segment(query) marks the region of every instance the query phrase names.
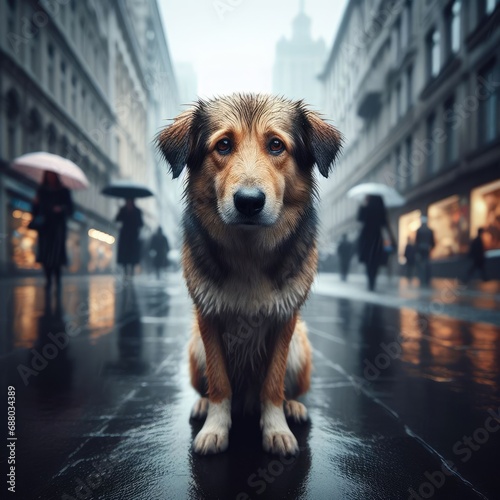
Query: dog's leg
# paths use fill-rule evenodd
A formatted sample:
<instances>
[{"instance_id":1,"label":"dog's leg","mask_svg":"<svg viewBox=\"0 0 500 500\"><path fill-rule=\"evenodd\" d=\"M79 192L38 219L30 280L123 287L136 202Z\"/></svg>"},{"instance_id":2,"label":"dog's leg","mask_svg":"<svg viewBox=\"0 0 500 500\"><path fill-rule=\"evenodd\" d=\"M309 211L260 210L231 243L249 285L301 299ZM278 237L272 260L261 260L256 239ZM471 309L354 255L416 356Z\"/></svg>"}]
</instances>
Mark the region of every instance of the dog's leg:
<instances>
[{"instance_id":1,"label":"dog's leg","mask_svg":"<svg viewBox=\"0 0 500 500\"><path fill-rule=\"evenodd\" d=\"M294 399L309 390L312 366L312 350L307 335L307 329L306 324L302 321L298 320L290 344L287 361L286 390L286 396L288 399L285 404L285 413L286 417L298 423L307 421L307 408L302 404Z\"/></svg>"},{"instance_id":2,"label":"dog's leg","mask_svg":"<svg viewBox=\"0 0 500 500\"><path fill-rule=\"evenodd\" d=\"M227 450L229 430L231 426L231 388L226 369L226 362L224 358L222 345L216 326L198 314L198 325L205 350L206 362L206 374L208 385L208 408L207 417L203 426L194 441L194 451L203 455L221 452Z\"/></svg>"},{"instance_id":3,"label":"dog's leg","mask_svg":"<svg viewBox=\"0 0 500 500\"><path fill-rule=\"evenodd\" d=\"M261 426L263 434L263 446L265 451L282 455L294 455L298 453L298 444L286 421L283 405L285 397L285 379L289 347L297 320L296 315L288 323L284 325L278 334L265 379L261 390Z\"/></svg>"},{"instance_id":4,"label":"dog's leg","mask_svg":"<svg viewBox=\"0 0 500 500\"><path fill-rule=\"evenodd\" d=\"M202 420L206 418L208 410L207 385L206 376L206 364L205 351L198 326L197 320L194 322L193 333L189 345L189 357L190 377L192 386L197 390L201 397L197 400L192 409L190 418Z\"/></svg>"}]
</instances>

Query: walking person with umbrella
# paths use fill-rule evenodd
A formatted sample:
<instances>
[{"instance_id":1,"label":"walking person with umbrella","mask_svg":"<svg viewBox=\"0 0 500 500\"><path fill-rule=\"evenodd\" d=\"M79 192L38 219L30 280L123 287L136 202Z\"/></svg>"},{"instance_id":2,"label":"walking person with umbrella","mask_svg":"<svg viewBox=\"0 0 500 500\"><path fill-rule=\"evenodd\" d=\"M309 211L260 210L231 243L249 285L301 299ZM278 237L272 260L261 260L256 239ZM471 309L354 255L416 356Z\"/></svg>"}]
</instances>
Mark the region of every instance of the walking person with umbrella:
<instances>
[{"instance_id":1,"label":"walking person with umbrella","mask_svg":"<svg viewBox=\"0 0 500 500\"><path fill-rule=\"evenodd\" d=\"M34 181L40 183L33 205L33 217L29 227L38 232L37 262L42 264L46 279L46 308L50 308L53 281L56 287L57 307L61 306L62 291L61 286L61 268L68 263L66 247L67 221L72 214L74 209L70 189L85 189L89 187L89 182L82 170L73 162L60 156L44 152L36 152L23 155L13 161L11 168Z\"/></svg>"},{"instance_id":2,"label":"walking person with umbrella","mask_svg":"<svg viewBox=\"0 0 500 500\"><path fill-rule=\"evenodd\" d=\"M160 226L151 238L150 243L150 253L152 257L152 260L156 273L157 278L159 281L160 277L161 269L167 268L168 264L168 253L170 249L167 237L163 233L161 226Z\"/></svg>"},{"instance_id":3,"label":"walking person with umbrella","mask_svg":"<svg viewBox=\"0 0 500 500\"><path fill-rule=\"evenodd\" d=\"M365 262L368 280L368 288L371 292L375 289L376 279L379 267L387 262L389 255L396 247L396 242L389 223L387 214L386 207L396 207L404 205L405 199L393 188L385 184L377 183L364 183L352 187L347 194L349 198L360 199L364 198L365 202L358 212L358 220L363 224L358 241L358 253L360 262ZM384 249L383 228L389 234L390 244Z\"/></svg>"},{"instance_id":4,"label":"walking person with umbrella","mask_svg":"<svg viewBox=\"0 0 500 500\"><path fill-rule=\"evenodd\" d=\"M142 211L136 206L134 198L127 198L125 204L119 211L116 217L115 221L122 224L119 234L118 243L118 249L117 260L118 264L123 265L125 276L133 276L135 266L139 263L141 255L141 247L139 237L140 230L143 225Z\"/></svg>"},{"instance_id":5,"label":"walking person with umbrella","mask_svg":"<svg viewBox=\"0 0 500 500\"><path fill-rule=\"evenodd\" d=\"M391 232L383 199L380 195L367 195L365 206L361 206L358 212L358 221L362 222L362 227L358 242L358 250L359 260L366 265L366 269L368 281L368 289L374 292L378 270L385 260L382 230L385 228L389 233L392 244L395 248L395 240Z\"/></svg>"},{"instance_id":6,"label":"walking person with umbrella","mask_svg":"<svg viewBox=\"0 0 500 500\"><path fill-rule=\"evenodd\" d=\"M122 198L126 200L125 205L121 207L114 221L122 223L119 234L118 243L117 262L124 267L125 276L132 276L136 265L140 262L141 256L141 243L139 237L140 231L144 224L141 210L135 204L135 199L149 197L154 195L152 191L146 186L126 180L118 180L104 188L101 192L107 196Z\"/></svg>"},{"instance_id":7,"label":"walking person with umbrella","mask_svg":"<svg viewBox=\"0 0 500 500\"><path fill-rule=\"evenodd\" d=\"M73 213L74 209L70 191L62 183L57 173L45 171L42 183L38 189L36 197L33 203L33 216L31 227L38 231L38 238L37 261L42 264L46 279L45 289L46 293L46 306L49 307L53 280L55 281L57 304L61 303L61 267L68 264L66 248L67 220Z\"/></svg>"}]
</instances>

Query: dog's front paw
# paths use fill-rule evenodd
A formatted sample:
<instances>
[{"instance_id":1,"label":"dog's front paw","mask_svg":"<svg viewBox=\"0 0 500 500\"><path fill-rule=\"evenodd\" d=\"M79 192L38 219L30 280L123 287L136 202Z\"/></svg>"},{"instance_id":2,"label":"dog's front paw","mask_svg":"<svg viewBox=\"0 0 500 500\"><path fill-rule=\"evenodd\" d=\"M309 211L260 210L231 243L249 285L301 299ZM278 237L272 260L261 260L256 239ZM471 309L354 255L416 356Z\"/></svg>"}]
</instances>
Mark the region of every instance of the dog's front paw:
<instances>
[{"instance_id":1,"label":"dog's front paw","mask_svg":"<svg viewBox=\"0 0 500 500\"><path fill-rule=\"evenodd\" d=\"M203 455L214 454L224 452L228 447L229 442L228 435L229 435L228 431L221 430L217 432L213 431L205 431L202 429L197 435L193 444L193 448L196 453Z\"/></svg>"},{"instance_id":2,"label":"dog's front paw","mask_svg":"<svg viewBox=\"0 0 500 500\"><path fill-rule=\"evenodd\" d=\"M263 449L267 452L284 456L297 455L299 451L298 443L291 431L283 431L264 432L263 439Z\"/></svg>"},{"instance_id":3,"label":"dog's front paw","mask_svg":"<svg viewBox=\"0 0 500 500\"><path fill-rule=\"evenodd\" d=\"M220 403L215 403L208 401L208 406L207 417L202 428L195 438L193 445L193 450L197 453L204 455L219 453L223 452L228 448L229 438L229 430L231 426L231 403L228 398Z\"/></svg>"},{"instance_id":4,"label":"dog's front paw","mask_svg":"<svg viewBox=\"0 0 500 500\"><path fill-rule=\"evenodd\" d=\"M302 423L307 421L308 417L307 408L301 403L294 400L290 400L285 403L285 414L287 418L292 420L297 423Z\"/></svg>"},{"instance_id":5,"label":"dog's front paw","mask_svg":"<svg viewBox=\"0 0 500 500\"><path fill-rule=\"evenodd\" d=\"M197 400L192 409L191 414L191 418L196 419L202 420L206 418L208 411L209 402L208 398L204 397L202 397Z\"/></svg>"},{"instance_id":6,"label":"dog's front paw","mask_svg":"<svg viewBox=\"0 0 500 500\"><path fill-rule=\"evenodd\" d=\"M263 436L263 447L265 451L284 456L297 454L299 450L298 443L295 437L290 430L286 421L282 405L277 406L270 402L263 402L261 410L261 425Z\"/></svg>"}]
</instances>

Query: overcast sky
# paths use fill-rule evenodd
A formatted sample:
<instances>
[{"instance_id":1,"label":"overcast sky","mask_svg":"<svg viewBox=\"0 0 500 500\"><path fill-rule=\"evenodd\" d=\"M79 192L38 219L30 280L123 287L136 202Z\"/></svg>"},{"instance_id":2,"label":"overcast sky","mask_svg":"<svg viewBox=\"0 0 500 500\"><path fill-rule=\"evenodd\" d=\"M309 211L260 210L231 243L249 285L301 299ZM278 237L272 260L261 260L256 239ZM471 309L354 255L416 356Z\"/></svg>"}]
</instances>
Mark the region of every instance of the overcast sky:
<instances>
[{"instance_id":1,"label":"overcast sky","mask_svg":"<svg viewBox=\"0 0 500 500\"><path fill-rule=\"evenodd\" d=\"M272 88L272 69L274 61L276 42L283 36L290 37L292 21L299 11L299 0L159 0L171 55L175 62L192 62L198 76L198 90L200 95L207 96L219 95L236 91L259 91L270 92ZM322 37L330 49L347 0L305 0L305 11L312 19L312 30L313 38Z\"/></svg>"}]
</instances>

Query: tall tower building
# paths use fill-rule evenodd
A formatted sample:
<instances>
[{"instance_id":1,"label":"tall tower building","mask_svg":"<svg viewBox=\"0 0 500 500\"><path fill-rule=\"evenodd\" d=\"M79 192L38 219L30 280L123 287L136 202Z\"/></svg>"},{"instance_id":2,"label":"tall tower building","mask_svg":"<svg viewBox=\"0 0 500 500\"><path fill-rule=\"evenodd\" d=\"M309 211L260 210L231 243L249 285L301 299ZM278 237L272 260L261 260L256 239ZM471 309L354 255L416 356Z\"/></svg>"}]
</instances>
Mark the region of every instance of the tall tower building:
<instances>
[{"instance_id":1,"label":"tall tower building","mask_svg":"<svg viewBox=\"0 0 500 500\"><path fill-rule=\"evenodd\" d=\"M313 40L311 33L311 18L305 13L304 0L301 0L299 13L294 19L291 39L282 37L276 45L276 57L273 72L273 92L294 99L303 99L309 104L317 108L321 108L322 101L321 86L318 77L323 67L326 57L326 47L323 39Z\"/></svg>"}]
</instances>

